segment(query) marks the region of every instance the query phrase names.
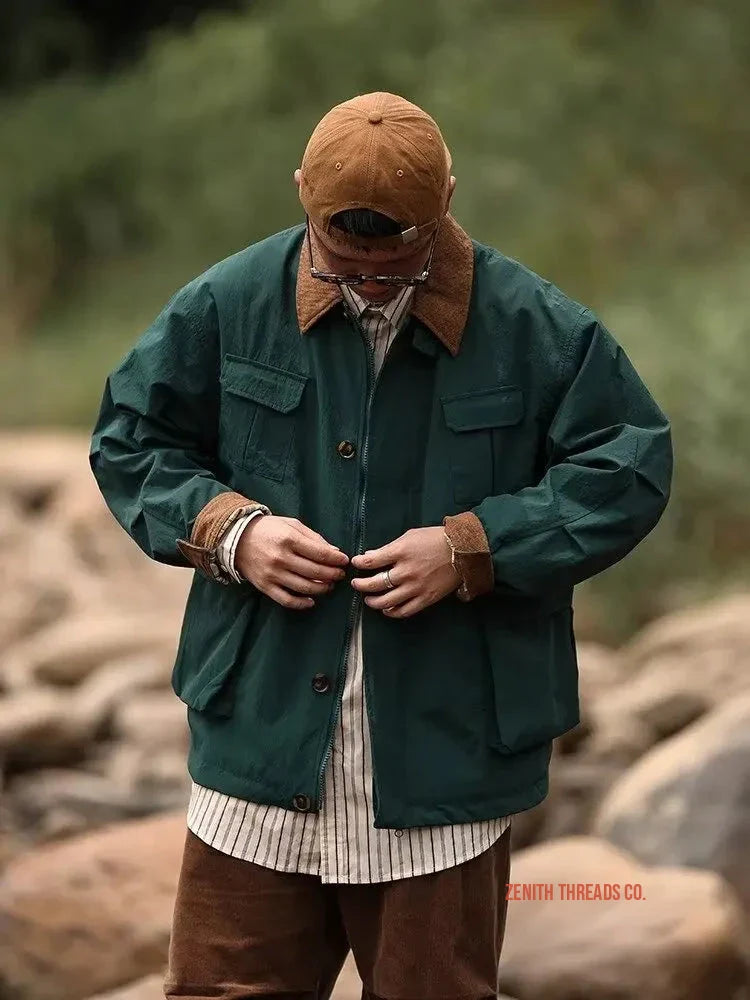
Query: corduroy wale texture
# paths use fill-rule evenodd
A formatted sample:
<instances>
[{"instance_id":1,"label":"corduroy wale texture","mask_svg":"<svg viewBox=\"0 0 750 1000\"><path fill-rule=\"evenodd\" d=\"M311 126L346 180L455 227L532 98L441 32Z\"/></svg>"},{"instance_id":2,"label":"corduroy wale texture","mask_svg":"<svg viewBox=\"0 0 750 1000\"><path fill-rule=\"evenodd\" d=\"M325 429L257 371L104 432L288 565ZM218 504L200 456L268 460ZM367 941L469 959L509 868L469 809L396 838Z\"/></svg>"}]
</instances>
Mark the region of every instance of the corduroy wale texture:
<instances>
[{"instance_id":1,"label":"corduroy wale texture","mask_svg":"<svg viewBox=\"0 0 750 1000\"><path fill-rule=\"evenodd\" d=\"M172 675L173 689L188 707L191 737L188 767L196 782L241 798L303 811L317 810L341 695L348 638L360 610L367 707L372 734L374 826L405 827L473 821L518 813L546 796L552 740L579 723L578 678L572 622L573 586L623 558L655 526L668 501L672 469L670 424L621 347L595 314L511 258L469 238L450 214L442 220L430 280L416 291L408 320L375 378L367 346L344 312L339 287L310 282L302 225L271 236L218 263L180 289L107 379L90 451L91 468L114 515L150 557L175 565L192 565L177 541L210 540L241 500L260 502L275 514L298 518L350 555L387 544L411 528L445 523L474 580L471 600L449 596L405 620L391 619L363 604L346 576L307 613L287 610L246 582L223 586L196 565ZM320 672L332 682L318 691L311 681ZM211 501L231 492L227 510Z\"/></svg>"},{"instance_id":2,"label":"corduroy wale texture","mask_svg":"<svg viewBox=\"0 0 750 1000\"><path fill-rule=\"evenodd\" d=\"M315 875L281 872L221 853L187 831L176 899L164 996L192 1000L218 995L224 1000L279 996L286 1000L322 1000L329 998L350 948L363 984L362 1000L399 997L414 1000L489 998L497 995L499 961L505 933L508 903L506 886L511 872L510 828L489 849L463 864L431 874L370 885L324 884Z\"/></svg>"},{"instance_id":3,"label":"corduroy wale texture","mask_svg":"<svg viewBox=\"0 0 750 1000\"><path fill-rule=\"evenodd\" d=\"M451 157L437 124L424 110L403 98L385 91L358 96L335 106L320 121L311 135L302 158L300 200L328 246L350 256L355 239L349 236L343 241L331 220L336 213L352 208L373 210L400 222L403 234L395 237L371 237L358 240L365 246L392 249L416 246L433 232L446 209L450 175Z\"/></svg>"}]
</instances>

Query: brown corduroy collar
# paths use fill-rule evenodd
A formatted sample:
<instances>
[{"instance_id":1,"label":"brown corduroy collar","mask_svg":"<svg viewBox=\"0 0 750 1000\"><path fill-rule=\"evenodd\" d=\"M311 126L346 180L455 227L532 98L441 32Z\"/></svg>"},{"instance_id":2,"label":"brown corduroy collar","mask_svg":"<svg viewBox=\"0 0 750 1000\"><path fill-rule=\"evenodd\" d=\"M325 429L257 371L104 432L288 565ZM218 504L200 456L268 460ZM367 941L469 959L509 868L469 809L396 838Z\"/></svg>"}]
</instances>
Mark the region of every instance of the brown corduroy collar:
<instances>
[{"instance_id":1,"label":"brown corduroy collar","mask_svg":"<svg viewBox=\"0 0 750 1000\"><path fill-rule=\"evenodd\" d=\"M474 253L471 239L451 215L447 214L442 221L436 242L429 279L424 286L418 286L412 301L411 313L433 332L454 357L458 353L468 314L473 279ZM311 276L307 242L303 238L296 287L296 304L298 321L301 333L306 334L315 323L343 298L339 285L320 281ZM311 239L315 244L315 234L311 227Z\"/></svg>"}]
</instances>

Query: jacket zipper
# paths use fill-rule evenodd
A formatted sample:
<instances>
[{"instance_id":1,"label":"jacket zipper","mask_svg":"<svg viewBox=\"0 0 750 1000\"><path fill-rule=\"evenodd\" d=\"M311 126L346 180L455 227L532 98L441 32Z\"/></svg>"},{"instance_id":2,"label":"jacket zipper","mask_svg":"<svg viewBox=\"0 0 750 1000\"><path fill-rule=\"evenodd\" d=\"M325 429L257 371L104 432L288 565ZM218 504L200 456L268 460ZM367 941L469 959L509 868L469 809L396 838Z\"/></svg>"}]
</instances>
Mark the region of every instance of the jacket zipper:
<instances>
[{"instance_id":1,"label":"jacket zipper","mask_svg":"<svg viewBox=\"0 0 750 1000\"><path fill-rule=\"evenodd\" d=\"M365 435L362 457L361 479L362 487L357 530L356 554L360 554L365 507L367 479L367 460L369 440L370 412L376 386L387 357L383 361L379 370L375 373L374 360L374 351L360 323L350 313L346 306L344 311L361 336L367 353L369 389L366 412ZM335 727L340 709L343 692L343 681L346 672L344 668L339 671L340 680L336 690L337 703L327 747L319 772L318 795L318 809L322 802L323 788L325 769L331 754L334 741ZM363 599L361 592L356 591L351 605L346 627L343 648L343 663L348 655L349 640L355 618L355 610ZM365 699L369 718L369 709L368 698ZM373 778L374 774L374 760L373 762ZM375 805L377 809L377 796Z\"/></svg>"}]
</instances>

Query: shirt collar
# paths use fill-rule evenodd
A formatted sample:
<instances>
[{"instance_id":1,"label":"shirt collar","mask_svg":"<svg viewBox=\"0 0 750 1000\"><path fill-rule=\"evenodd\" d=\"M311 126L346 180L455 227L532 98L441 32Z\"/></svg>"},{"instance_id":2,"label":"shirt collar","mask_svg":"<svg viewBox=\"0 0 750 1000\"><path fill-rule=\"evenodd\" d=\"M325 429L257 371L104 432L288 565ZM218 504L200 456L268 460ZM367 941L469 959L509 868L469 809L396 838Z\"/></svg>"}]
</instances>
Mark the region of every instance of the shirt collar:
<instances>
[{"instance_id":1,"label":"shirt collar","mask_svg":"<svg viewBox=\"0 0 750 1000\"><path fill-rule=\"evenodd\" d=\"M454 357L458 354L468 314L474 276L474 247L471 239L451 215L447 213L441 222L434 251L430 276L425 285L417 287L410 301L410 312L426 326ZM320 319L337 304L344 300L340 285L318 281L310 273L310 258L303 227L296 285L296 303L298 324L302 334L308 334ZM311 226L311 241L315 244L315 233Z\"/></svg>"},{"instance_id":2,"label":"shirt collar","mask_svg":"<svg viewBox=\"0 0 750 1000\"><path fill-rule=\"evenodd\" d=\"M414 286L405 286L389 300L383 303L369 302L356 292L355 288L342 284L341 289L343 296L350 308L359 319L368 307L381 314L392 327L398 329L408 313L415 291Z\"/></svg>"}]
</instances>

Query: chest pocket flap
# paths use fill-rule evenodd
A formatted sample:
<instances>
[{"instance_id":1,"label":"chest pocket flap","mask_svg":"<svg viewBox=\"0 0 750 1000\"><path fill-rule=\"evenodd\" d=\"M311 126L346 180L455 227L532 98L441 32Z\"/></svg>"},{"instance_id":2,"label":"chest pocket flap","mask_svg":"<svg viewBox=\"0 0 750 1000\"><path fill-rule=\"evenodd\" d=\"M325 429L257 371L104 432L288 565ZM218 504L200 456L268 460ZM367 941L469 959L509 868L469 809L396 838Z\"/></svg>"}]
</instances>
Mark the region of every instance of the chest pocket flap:
<instances>
[{"instance_id":1,"label":"chest pocket flap","mask_svg":"<svg viewBox=\"0 0 750 1000\"><path fill-rule=\"evenodd\" d=\"M515 386L501 386L448 396L440 396L446 423L451 430L461 432L517 424L522 420L524 413L523 389Z\"/></svg>"},{"instance_id":2,"label":"chest pocket flap","mask_svg":"<svg viewBox=\"0 0 750 1000\"><path fill-rule=\"evenodd\" d=\"M288 413L299 405L307 376L273 367L258 361L226 353L223 360L221 381L226 391L269 407L283 413Z\"/></svg>"},{"instance_id":3,"label":"chest pocket flap","mask_svg":"<svg viewBox=\"0 0 750 1000\"><path fill-rule=\"evenodd\" d=\"M225 353L222 362L221 383L226 396L222 405L220 433L226 455L233 463L259 476L279 482L284 480L291 462L296 426L302 417L300 405L308 376L276 367L253 359Z\"/></svg>"}]
</instances>

